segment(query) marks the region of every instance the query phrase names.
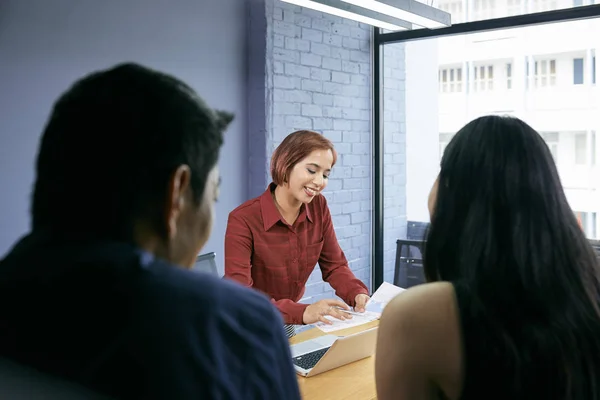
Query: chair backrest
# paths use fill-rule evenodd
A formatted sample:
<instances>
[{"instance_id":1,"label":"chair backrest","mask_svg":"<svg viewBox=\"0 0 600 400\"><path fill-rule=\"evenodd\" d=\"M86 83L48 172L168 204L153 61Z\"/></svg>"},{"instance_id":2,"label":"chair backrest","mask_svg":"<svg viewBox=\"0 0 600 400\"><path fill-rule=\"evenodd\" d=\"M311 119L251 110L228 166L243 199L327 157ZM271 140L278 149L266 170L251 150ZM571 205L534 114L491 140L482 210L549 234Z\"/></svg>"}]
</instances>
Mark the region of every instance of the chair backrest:
<instances>
[{"instance_id":1,"label":"chair backrest","mask_svg":"<svg viewBox=\"0 0 600 400\"><path fill-rule=\"evenodd\" d=\"M589 241L592 247L596 252L596 253L600 258L600 240L589 239Z\"/></svg>"},{"instance_id":2,"label":"chair backrest","mask_svg":"<svg viewBox=\"0 0 600 400\"><path fill-rule=\"evenodd\" d=\"M394 279L394 285L404 288L408 288L420 284L425 283L425 279L423 267L422 255L424 242L422 240L401 239L397 240Z\"/></svg>"},{"instance_id":3,"label":"chair backrest","mask_svg":"<svg viewBox=\"0 0 600 400\"><path fill-rule=\"evenodd\" d=\"M218 275L218 270L215 259L217 255L213 252L212 252L197 256L193 269L195 271L209 273L209 274Z\"/></svg>"},{"instance_id":4,"label":"chair backrest","mask_svg":"<svg viewBox=\"0 0 600 400\"><path fill-rule=\"evenodd\" d=\"M420 284L425 283L422 254L423 254L424 240L404 239L397 240L395 267L394 280L394 284L401 287L406 288ZM600 240L589 239L590 244L596 252L600 259Z\"/></svg>"},{"instance_id":5,"label":"chair backrest","mask_svg":"<svg viewBox=\"0 0 600 400\"><path fill-rule=\"evenodd\" d=\"M108 397L102 396L94 393L88 389L76 384L41 372L34 369L16 363L7 359L0 357L0 399L23 400L93 400L108 399Z\"/></svg>"}]
</instances>

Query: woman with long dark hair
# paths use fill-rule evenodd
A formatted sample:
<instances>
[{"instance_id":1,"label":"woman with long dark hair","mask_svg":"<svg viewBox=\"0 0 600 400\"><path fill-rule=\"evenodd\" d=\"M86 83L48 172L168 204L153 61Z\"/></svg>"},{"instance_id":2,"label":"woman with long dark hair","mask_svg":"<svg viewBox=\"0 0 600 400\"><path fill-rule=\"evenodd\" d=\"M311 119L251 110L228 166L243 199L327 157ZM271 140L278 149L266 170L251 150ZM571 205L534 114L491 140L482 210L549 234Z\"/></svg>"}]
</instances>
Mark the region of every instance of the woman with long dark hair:
<instances>
[{"instance_id":1,"label":"woman with long dark hair","mask_svg":"<svg viewBox=\"0 0 600 400\"><path fill-rule=\"evenodd\" d=\"M546 144L537 132L521 120L511 117L487 116L472 121L459 131L448 146L441 162L441 170L429 198L431 224L424 253L424 267L428 283L410 289L390 302L382 315L376 359L376 378L379 399L504 399L585 400L600 399L600 269L595 253L581 230L565 196L554 161Z\"/></svg>"}]
</instances>

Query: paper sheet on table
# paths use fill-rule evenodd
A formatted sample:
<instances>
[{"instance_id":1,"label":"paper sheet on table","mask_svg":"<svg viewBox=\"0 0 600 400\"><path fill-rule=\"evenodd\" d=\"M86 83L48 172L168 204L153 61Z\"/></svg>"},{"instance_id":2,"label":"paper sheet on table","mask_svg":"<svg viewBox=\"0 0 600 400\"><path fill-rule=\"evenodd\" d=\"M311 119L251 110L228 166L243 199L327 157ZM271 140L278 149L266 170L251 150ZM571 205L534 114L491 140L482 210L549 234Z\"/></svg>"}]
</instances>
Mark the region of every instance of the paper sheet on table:
<instances>
[{"instance_id":1,"label":"paper sheet on table","mask_svg":"<svg viewBox=\"0 0 600 400\"><path fill-rule=\"evenodd\" d=\"M334 323L330 325L320 322L314 325L324 332L331 332L352 327L361 325L379 319L384 308L393 298L404 291L405 289L386 282L384 282L373 295L367 304L365 313L352 313L352 319L341 321L329 316L325 317Z\"/></svg>"},{"instance_id":2,"label":"paper sheet on table","mask_svg":"<svg viewBox=\"0 0 600 400\"><path fill-rule=\"evenodd\" d=\"M379 314L379 317L390 300L407 289L402 288L386 282L384 282L377 290L373 295L368 303L367 302L366 311Z\"/></svg>"},{"instance_id":3,"label":"paper sheet on table","mask_svg":"<svg viewBox=\"0 0 600 400\"><path fill-rule=\"evenodd\" d=\"M315 326L324 332L328 333L339 330L361 325L378 319L380 315L377 313L373 313L366 311L363 313L353 313L352 318L344 321L336 319L330 316L326 316L327 319L333 322L331 325L326 324L322 322L316 323Z\"/></svg>"}]
</instances>

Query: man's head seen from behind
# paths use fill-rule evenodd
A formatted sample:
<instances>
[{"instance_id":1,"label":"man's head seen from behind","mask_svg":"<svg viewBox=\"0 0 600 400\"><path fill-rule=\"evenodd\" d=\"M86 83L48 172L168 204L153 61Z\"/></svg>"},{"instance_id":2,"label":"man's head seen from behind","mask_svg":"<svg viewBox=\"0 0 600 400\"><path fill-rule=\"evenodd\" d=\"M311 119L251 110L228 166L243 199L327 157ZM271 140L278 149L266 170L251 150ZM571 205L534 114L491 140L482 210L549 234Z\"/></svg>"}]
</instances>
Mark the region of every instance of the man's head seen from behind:
<instances>
[{"instance_id":1,"label":"man's head seen from behind","mask_svg":"<svg viewBox=\"0 0 600 400\"><path fill-rule=\"evenodd\" d=\"M91 74L76 82L56 103L42 137L36 168L36 176L32 204L32 230L45 230L58 235L130 242L174 263L188 267L194 263L196 256L209 237L214 217L214 203L218 195L219 174L217 164L224 131L233 118L230 114L210 109L186 84L171 76L130 63Z\"/></svg>"}]
</instances>

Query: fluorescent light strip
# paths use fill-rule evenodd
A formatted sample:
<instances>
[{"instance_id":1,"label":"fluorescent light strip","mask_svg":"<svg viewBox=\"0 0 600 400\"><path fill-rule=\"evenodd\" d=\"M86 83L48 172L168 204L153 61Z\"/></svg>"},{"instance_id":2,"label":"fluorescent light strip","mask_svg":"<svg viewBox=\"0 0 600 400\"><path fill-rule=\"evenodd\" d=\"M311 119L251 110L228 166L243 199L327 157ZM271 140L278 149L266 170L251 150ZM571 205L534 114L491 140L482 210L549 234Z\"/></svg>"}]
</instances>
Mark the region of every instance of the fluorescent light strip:
<instances>
[{"instance_id":1,"label":"fluorescent light strip","mask_svg":"<svg viewBox=\"0 0 600 400\"><path fill-rule=\"evenodd\" d=\"M364 23L370 25L386 29L393 31L404 30L408 29L408 24L404 21L398 21L398 24L387 22L349 11L330 5L323 3L331 3L330 1L318 0L281 0L281 1L299 6L313 9L322 12L338 16L344 18ZM390 18L386 15L380 16L385 19ZM340 5L346 7L347 5L342 4ZM406 26L400 25L401 23ZM371 13L375 13L372 10Z\"/></svg>"},{"instance_id":2,"label":"fluorescent light strip","mask_svg":"<svg viewBox=\"0 0 600 400\"><path fill-rule=\"evenodd\" d=\"M450 25L441 22L434 19L428 18L410 11L389 4L390 0L375 1L377 0L340 0L347 3L370 10L371 10L410 22L423 27L432 29L444 27ZM407 9L412 9L411 3L418 3L415 5L419 8L432 9L426 11L439 12L445 14L443 11L427 5L413 0L400 0L408 5Z\"/></svg>"}]
</instances>

